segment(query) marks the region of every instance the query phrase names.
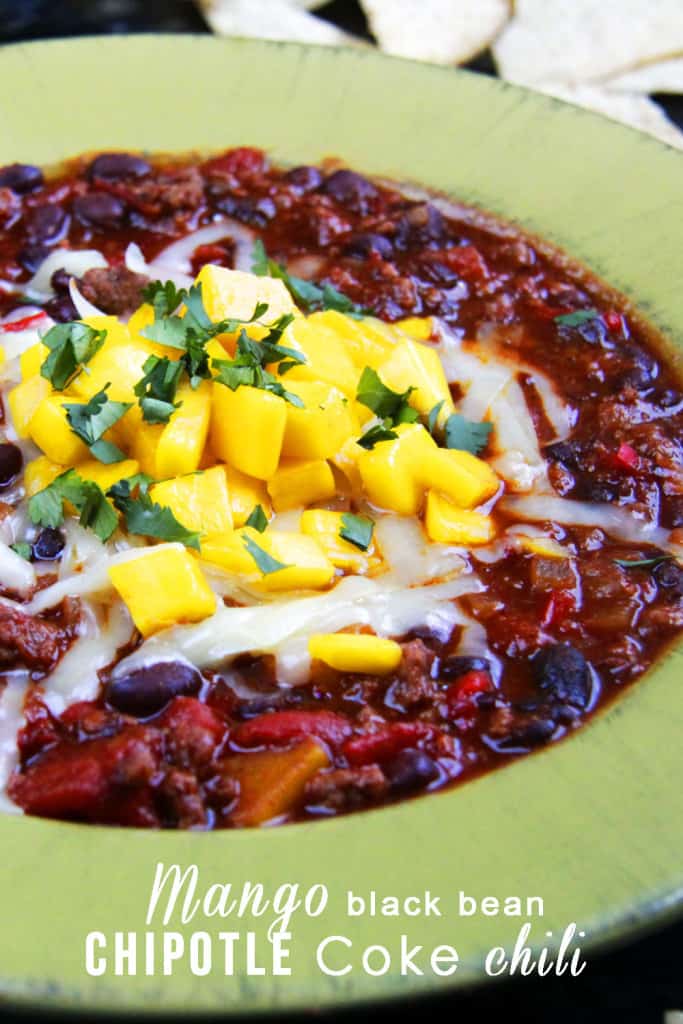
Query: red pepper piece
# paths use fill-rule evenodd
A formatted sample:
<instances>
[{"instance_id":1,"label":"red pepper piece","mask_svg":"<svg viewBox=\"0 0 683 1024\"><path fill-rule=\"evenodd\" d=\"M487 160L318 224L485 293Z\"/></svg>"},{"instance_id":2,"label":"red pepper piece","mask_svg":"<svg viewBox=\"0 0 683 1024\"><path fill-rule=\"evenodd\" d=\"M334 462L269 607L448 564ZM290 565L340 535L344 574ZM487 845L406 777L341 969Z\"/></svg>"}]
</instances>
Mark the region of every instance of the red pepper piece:
<instances>
[{"instance_id":1,"label":"red pepper piece","mask_svg":"<svg viewBox=\"0 0 683 1024\"><path fill-rule=\"evenodd\" d=\"M279 745L307 736L317 737L333 747L338 747L351 732L351 726L348 720L339 714L327 711L278 711L261 715L239 726L232 734L232 740L240 747Z\"/></svg>"},{"instance_id":2,"label":"red pepper piece","mask_svg":"<svg viewBox=\"0 0 683 1024\"><path fill-rule=\"evenodd\" d=\"M449 707L458 712L462 711L466 707L472 707L476 696L481 693L490 691L493 687L492 681L489 673L482 670L471 670L463 675L446 690L446 697Z\"/></svg>"},{"instance_id":3,"label":"red pepper piece","mask_svg":"<svg viewBox=\"0 0 683 1024\"><path fill-rule=\"evenodd\" d=\"M422 722L394 723L373 733L354 737L345 743L342 752L351 765L359 765L388 760L403 749L414 746L421 740L431 737L435 731L432 727Z\"/></svg>"},{"instance_id":4,"label":"red pepper piece","mask_svg":"<svg viewBox=\"0 0 683 1024\"><path fill-rule=\"evenodd\" d=\"M6 333L10 333L23 331L35 326L48 315L42 311L41 312L29 315L23 318L2 324L2 330Z\"/></svg>"},{"instance_id":5,"label":"red pepper piece","mask_svg":"<svg viewBox=\"0 0 683 1024\"><path fill-rule=\"evenodd\" d=\"M607 311L603 316L603 320L610 331L622 333L623 335L623 328L624 324L622 315L615 311Z\"/></svg>"},{"instance_id":6,"label":"red pepper piece","mask_svg":"<svg viewBox=\"0 0 683 1024\"><path fill-rule=\"evenodd\" d=\"M626 443L621 443L618 449L614 456L614 463L617 468L631 472L637 471L640 465L640 458L638 454L632 446Z\"/></svg>"}]
</instances>

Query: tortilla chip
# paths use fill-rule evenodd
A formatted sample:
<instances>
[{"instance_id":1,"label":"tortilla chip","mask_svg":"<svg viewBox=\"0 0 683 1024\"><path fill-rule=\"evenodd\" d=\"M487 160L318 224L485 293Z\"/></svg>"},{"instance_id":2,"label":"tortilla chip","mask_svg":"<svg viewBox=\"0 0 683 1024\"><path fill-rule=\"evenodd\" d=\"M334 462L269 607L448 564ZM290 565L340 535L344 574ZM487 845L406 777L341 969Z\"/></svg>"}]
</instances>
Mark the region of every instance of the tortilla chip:
<instances>
[{"instance_id":1,"label":"tortilla chip","mask_svg":"<svg viewBox=\"0 0 683 1024\"><path fill-rule=\"evenodd\" d=\"M521 83L531 83L543 80L586 82L618 74L632 67L683 51L683 0L515 0L514 17L494 44L494 56L502 78Z\"/></svg>"},{"instance_id":2,"label":"tortilla chip","mask_svg":"<svg viewBox=\"0 0 683 1024\"><path fill-rule=\"evenodd\" d=\"M615 76L603 79L600 84L611 90L638 93L683 93L683 55L652 63L643 64Z\"/></svg>"},{"instance_id":3,"label":"tortilla chip","mask_svg":"<svg viewBox=\"0 0 683 1024\"><path fill-rule=\"evenodd\" d=\"M553 83L535 83L534 88L562 100L588 109L649 134L673 147L683 149L683 133L669 119L661 108L646 96L613 92L599 86L584 85Z\"/></svg>"},{"instance_id":4,"label":"tortilla chip","mask_svg":"<svg viewBox=\"0 0 683 1024\"><path fill-rule=\"evenodd\" d=\"M213 31L223 35L256 37L262 39L334 45L348 44L357 40L328 22L309 13L289 0L200 0L204 16Z\"/></svg>"},{"instance_id":5,"label":"tortilla chip","mask_svg":"<svg viewBox=\"0 0 683 1024\"><path fill-rule=\"evenodd\" d=\"M490 45L510 17L510 0L359 0L367 17L370 29L382 49L391 54L435 63L452 64L466 61Z\"/></svg>"}]
</instances>

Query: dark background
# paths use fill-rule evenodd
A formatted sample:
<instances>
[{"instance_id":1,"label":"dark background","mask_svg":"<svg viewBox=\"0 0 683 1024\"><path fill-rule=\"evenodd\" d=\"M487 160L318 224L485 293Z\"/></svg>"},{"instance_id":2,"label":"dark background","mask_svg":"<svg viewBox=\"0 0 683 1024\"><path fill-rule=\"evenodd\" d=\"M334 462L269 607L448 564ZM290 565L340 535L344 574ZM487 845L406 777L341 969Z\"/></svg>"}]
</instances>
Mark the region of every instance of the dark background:
<instances>
[{"instance_id":1,"label":"dark background","mask_svg":"<svg viewBox=\"0 0 683 1024\"><path fill-rule=\"evenodd\" d=\"M609 953L589 958L587 968L579 978L530 978L501 983L463 994L402 1003L401 1009L412 1020L433 1017L463 1021L524 1021L528 1024L572 1024L579 1021L589 1024L613 1023L663 1024L665 1010L683 1009L683 924L679 923ZM0 0L0 42L13 42L72 35L153 31L168 32L208 32L207 27L192 0ZM369 38L365 18L356 0L332 0L316 13L346 29ZM346 1024L371 1014L376 1024L393 1021L400 1009L395 1005L332 1015L316 1012L289 1021L319 1021L323 1024ZM655 96L656 101L683 127L683 96ZM484 54L469 65L474 70L490 74L496 73L489 54ZM24 1024L37 1016L0 1011L7 1024ZM65 1021L64 1015L51 1015L44 1020Z\"/></svg>"}]
</instances>

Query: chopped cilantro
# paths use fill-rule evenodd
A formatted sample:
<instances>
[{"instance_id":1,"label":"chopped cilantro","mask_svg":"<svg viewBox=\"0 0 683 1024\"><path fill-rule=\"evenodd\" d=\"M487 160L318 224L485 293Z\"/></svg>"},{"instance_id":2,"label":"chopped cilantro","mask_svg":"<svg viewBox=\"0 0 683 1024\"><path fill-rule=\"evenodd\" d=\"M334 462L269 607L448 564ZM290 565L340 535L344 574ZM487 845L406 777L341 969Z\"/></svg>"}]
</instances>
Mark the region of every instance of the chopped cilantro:
<instances>
[{"instance_id":1,"label":"chopped cilantro","mask_svg":"<svg viewBox=\"0 0 683 1024\"><path fill-rule=\"evenodd\" d=\"M620 559L614 559L614 562L621 567L626 569L641 568L648 568L653 569L661 564L672 560L672 556L668 554L662 554L650 558L634 560Z\"/></svg>"},{"instance_id":2,"label":"chopped cilantro","mask_svg":"<svg viewBox=\"0 0 683 1024\"><path fill-rule=\"evenodd\" d=\"M115 402L108 399L106 392L109 383L86 403L69 403L64 405L68 422L72 430L89 448L92 455L104 464L112 464L123 460L126 456L116 445L103 439L103 435L127 412L132 403Z\"/></svg>"},{"instance_id":3,"label":"chopped cilantro","mask_svg":"<svg viewBox=\"0 0 683 1024\"><path fill-rule=\"evenodd\" d=\"M450 449L463 450L477 456L487 445L492 426L491 422L477 422L471 421L459 414L455 413L450 415L445 426L445 446Z\"/></svg>"},{"instance_id":4,"label":"chopped cilantro","mask_svg":"<svg viewBox=\"0 0 683 1024\"><path fill-rule=\"evenodd\" d=\"M173 361L167 358L150 355L143 365L144 375L134 388L134 393L138 397L144 421L154 424L167 423L172 414L182 403L174 401L179 382L185 366L181 360Z\"/></svg>"},{"instance_id":5,"label":"chopped cilantro","mask_svg":"<svg viewBox=\"0 0 683 1024\"><path fill-rule=\"evenodd\" d=\"M268 524L268 519L261 505L257 504L253 509L246 521L245 525L252 527L260 533L264 532Z\"/></svg>"},{"instance_id":6,"label":"chopped cilantro","mask_svg":"<svg viewBox=\"0 0 683 1024\"><path fill-rule=\"evenodd\" d=\"M22 558L27 561L31 561L32 553L32 548L30 544L26 542L17 542L10 545L11 549Z\"/></svg>"},{"instance_id":7,"label":"chopped cilantro","mask_svg":"<svg viewBox=\"0 0 683 1024\"><path fill-rule=\"evenodd\" d=\"M374 527L374 521L368 517L349 513L344 513L341 520L342 525L339 531L340 537L362 550L366 552L371 543Z\"/></svg>"},{"instance_id":8,"label":"chopped cilantro","mask_svg":"<svg viewBox=\"0 0 683 1024\"><path fill-rule=\"evenodd\" d=\"M55 528L61 525L64 519L64 501L70 502L78 511L80 524L93 530L102 541L107 541L118 525L118 518L99 486L93 482L82 479L75 470L70 469L56 478L45 488L37 493L29 500L28 511L31 521L36 525Z\"/></svg>"},{"instance_id":9,"label":"chopped cilantro","mask_svg":"<svg viewBox=\"0 0 683 1024\"><path fill-rule=\"evenodd\" d=\"M566 314L562 314L554 317L554 321L558 326L565 327L577 327L591 320L596 319L599 315L598 311L594 309L579 310Z\"/></svg>"},{"instance_id":10,"label":"chopped cilantro","mask_svg":"<svg viewBox=\"0 0 683 1024\"><path fill-rule=\"evenodd\" d=\"M277 572L288 567L285 564L280 562L269 554L257 544L248 535L244 535L243 538L245 548L251 556L262 574L267 575Z\"/></svg>"},{"instance_id":11,"label":"chopped cilantro","mask_svg":"<svg viewBox=\"0 0 683 1024\"><path fill-rule=\"evenodd\" d=\"M356 395L357 400L370 409L381 419L389 419L392 427L402 423L416 422L419 413L408 404L408 399L414 388L408 388L405 392L399 393L394 391L385 385L375 370L366 366L361 374Z\"/></svg>"},{"instance_id":12,"label":"chopped cilantro","mask_svg":"<svg viewBox=\"0 0 683 1024\"><path fill-rule=\"evenodd\" d=\"M370 427L357 441L360 446L367 450L372 450L376 444L385 441L397 439L398 435L395 431L391 429L391 421L387 419Z\"/></svg>"},{"instance_id":13,"label":"chopped cilantro","mask_svg":"<svg viewBox=\"0 0 683 1024\"><path fill-rule=\"evenodd\" d=\"M355 319L369 314L369 311L358 305L330 284L319 285L311 281L289 274L283 266L276 261L268 257L262 241L258 239L254 244L252 252L252 272L258 276L268 276L282 280L298 306L306 312L312 312L320 310L335 310Z\"/></svg>"},{"instance_id":14,"label":"chopped cilantro","mask_svg":"<svg viewBox=\"0 0 683 1024\"><path fill-rule=\"evenodd\" d=\"M40 368L41 376L48 380L56 390L62 391L101 347L106 337L106 330L97 330L81 322L55 324L40 340L51 350Z\"/></svg>"},{"instance_id":15,"label":"chopped cilantro","mask_svg":"<svg viewBox=\"0 0 683 1024\"><path fill-rule=\"evenodd\" d=\"M129 533L150 537L170 542L178 541L199 551L199 535L183 526L176 518L170 508L160 506L152 501L146 486L137 486L137 498L132 494L137 482L134 477L121 481L107 492L117 509L123 513Z\"/></svg>"},{"instance_id":16,"label":"chopped cilantro","mask_svg":"<svg viewBox=\"0 0 683 1024\"><path fill-rule=\"evenodd\" d=\"M234 391L241 386L249 386L264 390L283 398L294 406L302 408L304 404L298 396L286 390L281 382L270 372L264 368L264 364L272 362L281 357L287 357L287 362L291 365L293 355L298 363L306 361L299 353L271 342L253 342L243 329L238 337L236 355L232 360L212 360L212 366L217 372L216 381Z\"/></svg>"},{"instance_id":17,"label":"chopped cilantro","mask_svg":"<svg viewBox=\"0 0 683 1024\"><path fill-rule=\"evenodd\" d=\"M162 282L158 280L148 284L142 291L142 296L146 303L152 305L156 319L169 316L174 313L187 296L187 289L178 289L173 281Z\"/></svg>"}]
</instances>

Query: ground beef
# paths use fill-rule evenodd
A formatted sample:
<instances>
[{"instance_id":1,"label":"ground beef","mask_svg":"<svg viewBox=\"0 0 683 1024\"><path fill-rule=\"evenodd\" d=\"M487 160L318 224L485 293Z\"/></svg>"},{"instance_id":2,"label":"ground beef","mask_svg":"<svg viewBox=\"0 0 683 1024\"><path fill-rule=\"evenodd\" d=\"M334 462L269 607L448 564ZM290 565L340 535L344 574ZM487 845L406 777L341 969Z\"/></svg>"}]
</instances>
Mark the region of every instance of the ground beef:
<instances>
[{"instance_id":1,"label":"ground beef","mask_svg":"<svg viewBox=\"0 0 683 1024\"><path fill-rule=\"evenodd\" d=\"M123 266L102 268L92 268L85 273L80 283L80 290L85 298L107 314L121 316L131 314L142 302L142 291L149 279L145 276L134 272Z\"/></svg>"},{"instance_id":2,"label":"ground beef","mask_svg":"<svg viewBox=\"0 0 683 1024\"><path fill-rule=\"evenodd\" d=\"M76 608L64 609L66 613L63 622L56 624L29 614L8 604L0 603L0 662L14 663L18 657L27 668L42 671L50 670L69 645L74 636L76 613Z\"/></svg>"},{"instance_id":3,"label":"ground beef","mask_svg":"<svg viewBox=\"0 0 683 1024\"><path fill-rule=\"evenodd\" d=\"M431 698L435 692L435 683L431 676L431 671L435 655L421 639L415 639L403 644L403 656L399 669L398 678L391 688L391 702L398 704L405 708L413 707Z\"/></svg>"},{"instance_id":4,"label":"ground beef","mask_svg":"<svg viewBox=\"0 0 683 1024\"><path fill-rule=\"evenodd\" d=\"M317 774L307 785L304 798L307 805L338 812L350 811L380 800L388 792L389 784L378 764L372 764L354 768L345 768Z\"/></svg>"}]
</instances>

